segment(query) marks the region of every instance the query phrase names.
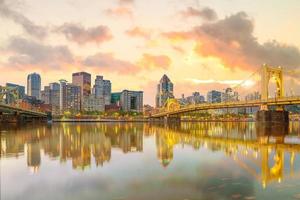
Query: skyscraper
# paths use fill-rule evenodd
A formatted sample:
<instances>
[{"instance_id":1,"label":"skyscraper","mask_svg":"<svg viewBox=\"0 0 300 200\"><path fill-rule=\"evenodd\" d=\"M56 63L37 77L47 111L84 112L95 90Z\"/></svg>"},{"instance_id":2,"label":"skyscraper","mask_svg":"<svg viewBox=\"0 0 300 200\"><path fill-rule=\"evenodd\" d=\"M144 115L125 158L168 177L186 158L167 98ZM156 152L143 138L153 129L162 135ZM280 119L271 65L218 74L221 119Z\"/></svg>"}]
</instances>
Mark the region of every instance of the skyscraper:
<instances>
[{"instance_id":1,"label":"skyscraper","mask_svg":"<svg viewBox=\"0 0 300 200\"><path fill-rule=\"evenodd\" d=\"M105 105L109 105L111 102L111 84L110 80L105 80L104 81L103 76L96 76L94 88L93 86L93 94L98 98L104 98L104 103Z\"/></svg>"},{"instance_id":2,"label":"skyscraper","mask_svg":"<svg viewBox=\"0 0 300 200\"><path fill-rule=\"evenodd\" d=\"M81 105L80 106L81 98L81 90L80 86L75 85L71 84L67 84L67 81L63 80L60 80L60 112L62 113L65 111L76 112L80 111Z\"/></svg>"},{"instance_id":3,"label":"skyscraper","mask_svg":"<svg viewBox=\"0 0 300 200\"><path fill-rule=\"evenodd\" d=\"M72 84L81 88L81 101L83 101L83 98L90 95L91 93L91 74L84 72L80 72L76 73L73 73L72 76Z\"/></svg>"},{"instance_id":4,"label":"skyscraper","mask_svg":"<svg viewBox=\"0 0 300 200\"><path fill-rule=\"evenodd\" d=\"M27 95L30 96L36 97L38 99L42 98L41 97L41 79L40 75L36 73L31 73L33 74L29 74L27 78Z\"/></svg>"},{"instance_id":5,"label":"skyscraper","mask_svg":"<svg viewBox=\"0 0 300 200\"><path fill-rule=\"evenodd\" d=\"M163 75L163 76L160 81L158 85L157 86L156 104L156 107L162 107L164 105L168 98L174 98L173 91L173 84L170 80L167 75Z\"/></svg>"},{"instance_id":6,"label":"skyscraper","mask_svg":"<svg viewBox=\"0 0 300 200\"><path fill-rule=\"evenodd\" d=\"M67 81L62 79L60 81L59 79L60 85L60 94L59 105L60 111L62 114L65 110L67 106L67 93L66 91Z\"/></svg>"},{"instance_id":7,"label":"skyscraper","mask_svg":"<svg viewBox=\"0 0 300 200\"><path fill-rule=\"evenodd\" d=\"M46 104L52 105L51 106L52 113L59 113L60 103L60 84L58 83L50 83L49 86L45 86L43 91L41 91L41 100Z\"/></svg>"}]
</instances>

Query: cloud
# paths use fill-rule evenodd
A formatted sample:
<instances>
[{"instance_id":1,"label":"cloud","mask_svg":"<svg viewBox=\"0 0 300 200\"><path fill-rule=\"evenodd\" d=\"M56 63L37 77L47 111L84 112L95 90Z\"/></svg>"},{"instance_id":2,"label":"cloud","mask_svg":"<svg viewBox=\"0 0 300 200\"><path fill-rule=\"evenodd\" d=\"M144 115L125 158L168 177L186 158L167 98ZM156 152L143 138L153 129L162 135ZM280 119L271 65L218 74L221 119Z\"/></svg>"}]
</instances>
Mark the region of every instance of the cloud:
<instances>
[{"instance_id":1,"label":"cloud","mask_svg":"<svg viewBox=\"0 0 300 200\"><path fill-rule=\"evenodd\" d=\"M164 69L168 69L170 66L172 62L170 58L168 56L164 55L159 55L143 54L142 58L141 59L138 63L138 65L144 68L149 69L155 69L159 68Z\"/></svg>"},{"instance_id":2,"label":"cloud","mask_svg":"<svg viewBox=\"0 0 300 200\"><path fill-rule=\"evenodd\" d=\"M172 49L181 54L184 54L185 52L185 51L182 47L174 45L173 44Z\"/></svg>"},{"instance_id":3,"label":"cloud","mask_svg":"<svg viewBox=\"0 0 300 200\"><path fill-rule=\"evenodd\" d=\"M133 5L133 4L135 0L119 0L119 4L126 4Z\"/></svg>"},{"instance_id":4,"label":"cloud","mask_svg":"<svg viewBox=\"0 0 300 200\"><path fill-rule=\"evenodd\" d=\"M217 13L212 9L207 7L202 9L192 8L194 7L188 7L187 9L182 11L179 13L183 18L198 17L202 18L204 20L208 21L212 21L217 19Z\"/></svg>"},{"instance_id":5,"label":"cloud","mask_svg":"<svg viewBox=\"0 0 300 200\"><path fill-rule=\"evenodd\" d=\"M132 18L133 16L133 12L131 8L124 6L119 6L115 8L106 9L105 12L108 16L121 17L128 17Z\"/></svg>"},{"instance_id":6,"label":"cloud","mask_svg":"<svg viewBox=\"0 0 300 200\"><path fill-rule=\"evenodd\" d=\"M151 31L144 29L140 27L135 27L131 29L130 29L125 32L128 36L135 37L140 37L146 39L150 39L151 35Z\"/></svg>"},{"instance_id":7,"label":"cloud","mask_svg":"<svg viewBox=\"0 0 300 200\"><path fill-rule=\"evenodd\" d=\"M41 39L47 36L47 30L45 27L37 25L26 17L20 13L15 11L9 7L11 7L4 1L6 0L0 0L0 16L5 18L13 20L16 23L22 26L25 31L30 35L35 37Z\"/></svg>"},{"instance_id":8,"label":"cloud","mask_svg":"<svg viewBox=\"0 0 300 200\"><path fill-rule=\"evenodd\" d=\"M112 35L110 29L106 26L102 26L102 25L94 27L88 28L84 28L82 25L78 24L70 23L66 23L56 29L56 31L65 35L65 36L68 40L73 41L79 44L82 44L94 42L99 44L100 43L111 40L113 36Z\"/></svg>"},{"instance_id":9,"label":"cloud","mask_svg":"<svg viewBox=\"0 0 300 200\"><path fill-rule=\"evenodd\" d=\"M216 83L220 84L224 84L228 85L232 87L233 86L240 85L244 87L247 87L252 86L256 83L252 80L245 80L247 81L241 80L220 80L208 79L204 80L196 79L187 79L187 80L192 82L196 84L212 84Z\"/></svg>"},{"instance_id":10,"label":"cloud","mask_svg":"<svg viewBox=\"0 0 300 200\"><path fill-rule=\"evenodd\" d=\"M100 69L112 72L125 73L135 72L138 71L138 67L135 65L127 61L121 60L114 57L113 54L109 53L98 53L96 54L88 57L81 63L84 65L92 67L99 67Z\"/></svg>"},{"instance_id":11,"label":"cloud","mask_svg":"<svg viewBox=\"0 0 300 200\"><path fill-rule=\"evenodd\" d=\"M276 41L271 41L260 44L253 34L254 28L254 23L245 12L240 12L212 23L206 23L195 28L190 31L182 32L173 32L163 33L162 35L172 40L180 41L181 40L194 40L196 43L195 52L202 57L216 57L227 67L234 69L235 68L239 68L247 70L252 70L260 66L265 63L274 66L282 66L290 69L294 69L300 66L300 52L298 48L294 46L280 43Z\"/></svg>"},{"instance_id":12,"label":"cloud","mask_svg":"<svg viewBox=\"0 0 300 200\"><path fill-rule=\"evenodd\" d=\"M172 31L170 32L165 32L161 33L162 37L163 37L175 42L181 41L192 40L196 38L194 33L191 31L183 32L185 31Z\"/></svg>"},{"instance_id":13,"label":"cloud","mask_svg":"<svg viewBox=\"0 0 300 200\"><path fill-rule=\"evenodd\" d=\"M74 59L72 54L69 49L65 46L54 46L44 45L31 40L29 40L19 37L14 37L10 39L10 40L8 45L6 49L9 53L8 61L7 66L15 66L21 68L32 66L37 66L42 68L44 67L59 68L61 65L73 63Z\"/></svg>"}]
</instances>

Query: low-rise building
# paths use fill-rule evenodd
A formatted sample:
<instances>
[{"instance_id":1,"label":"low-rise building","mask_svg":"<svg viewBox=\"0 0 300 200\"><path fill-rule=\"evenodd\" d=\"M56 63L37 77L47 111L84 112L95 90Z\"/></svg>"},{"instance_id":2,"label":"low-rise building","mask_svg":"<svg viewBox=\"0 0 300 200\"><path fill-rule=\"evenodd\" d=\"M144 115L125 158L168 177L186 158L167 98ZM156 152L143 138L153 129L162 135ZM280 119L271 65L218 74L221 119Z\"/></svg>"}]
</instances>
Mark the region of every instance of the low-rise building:
<instances>
[{"instance_id":1,"label":"low-rise building","mask_svg":"<svg viewBox=\"0 0 300 200\"><path fill-rule=\"evenodd\" d=\"M83 99L83 110L86 111L96 111L103 112L105 109L104 98L102 97L97 97L94 95L88 95L90 96L85 96Z\"/></svg>"},{"instance_id":2,"label":"low-rise building","mask_svg":"<svg viewBox=\"0 0 300 200\"><path fill-rule=\"evenodd\" d=\"M143 92L141 91L135 91L123 90L120 97L120 105L122 110L126 112L143 112Z\"/></svg>"}]
</instances>

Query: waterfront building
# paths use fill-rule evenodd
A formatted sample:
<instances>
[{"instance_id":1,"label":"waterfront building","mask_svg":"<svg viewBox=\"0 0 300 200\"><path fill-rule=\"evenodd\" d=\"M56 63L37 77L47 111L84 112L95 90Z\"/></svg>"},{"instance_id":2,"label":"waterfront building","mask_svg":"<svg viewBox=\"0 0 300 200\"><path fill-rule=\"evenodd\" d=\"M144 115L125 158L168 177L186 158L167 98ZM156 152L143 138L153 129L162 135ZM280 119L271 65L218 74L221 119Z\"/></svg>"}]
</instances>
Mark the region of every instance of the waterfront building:
<instances>
[{"instance_id":1,"label":"waterfront building","mask_svg":"<svg viewBox=\"0 0 300 200\"><path fill-rule=\"evenodd\" d=\"M27 76L27 95L29 96L33 96L37 98L38 99L42 98L41 97L41 79L40 75L36 73L32 73Z\"/></svg>"},{"instance_id":2,"label":"waterfront building","mask_svg":"<svg viewBox=\"0 0 300 200\"><path fill-rule=\"evenodd\" d=\"M111 102L111 81L109 80L105 80L104 81L103 76L96 76L95 82L95 86L94 84L92 92L96 97L104 98L104 101L105 105L109 105Z\"/></svg>"},{"instance_id":3,"label":"waterfront building","mask_svg":"<svg viewBox=\"0 0 300 200\"><path fill-rule=\"evenodd\" d=\"M108 112L117 112L121 110L121 109L120 105L115 104L111 104L109 105L105 105L105 111Z\"/></svg>"},{"instance_id":4,"label":"waterfront building","mask_svg":"<svg viewBox=\"0 0 300 200\"><path fill-rule=\"evenodd\" d=\"M126 112L143 112L143 92L141 91L135 91L123 90L120 96L120 105L122 110Z\"/></svg>"},{"instance_id":5,"label":"waterfront building","mask_svg":"<svg viewBox=\"0 0 300 200\"><path fill-rule=\"evenodd\" d=\"M41 91L41 99L45 104L49 104L51 108L52 113L58 114L59 113L60 101L60 85L57 83L50 83L49 86L45 86L43 91Z\"/></svg>"},{"instance_id":6,"label":"waterfront building","mask_svg":"<svg viewBox=\"0 0 300 200\"><path fill-rule=\"evenodd\" d=\"M164 106L165 102L170 98L174 98L173 91L173 84L170 80L167 75L163 75L163 76L160 81L158 85L157 86L156 103L156 108Z\"/></svg>"},{"instance_id":7,"label":"waterfront building","mask_svg":"<svg viewBox=\"0 0 300 200\"><path fill-rule=\"evenodd\" d=\"M94 95L88 95L90 96L85 96L83 99L83 110L86 111L98 111L103 112L105 110L104 99L103 97L97 97Z\"/></svg>"},{"instance_id":8,"label":"waterfront building","mask_svg":"<svg viewBox=\"0 0 300 200\"><path fill-rule=\"evenodd\" d=\"M67 106L67 91L66 93L67 81L62 79L60 81L59 79L60 85L60 102L59 100L60 104L59 104L60 106L60 113L63 113L65 110Z\"/></svg>"},{"instance_id":9,"label":"waterfront building","mask_svg":"<svg viewBox=\"0 0 300 200\"><path fill-rule=\"evenodd\" d=\"M63 113L64 111L75 112L75 113L79 111L80 111L81 105L81 94L82 90L81 90L80 86L75 85L71 84L67 84L67 81L65 80L60 80L60 112Z\"/></svg>"},{"instance_id":10,"label":"waterfront building","mask_svg":"<svg viewBox=\"0 0 300 200\"><path fill-rule=\"evenodd\" d=\"M41 92L41 100L46 104L50 104L50 86L44 86L44 90L42 91Z\"/></svg>"},{"instance_id":11,"label":"waterfront building","mask_svg":"<svg viewBox=\"0 0 300 200\"><path fill-rule=\"evenodd\" d=\"M50 103L52 107L52 113L58 114L59 113L60 99L60 84L58 83L51 83L49 84L50 90Z\"/></svg>"},{"instance_id":12,"label":"waterfront building","mask_svg":"<svg viewBox=\"0 0 300 200\"><path fill-rule=\"evenodd\" d=\"M81 87L72 84L68 84L66 87L66 91L67 97L66 102L67 107L67 111L74 112L76 113L77 112L81 110Z\"/></svg>"},{"instance_id":13,"label":"waterfront building","mask_svg":"<svg viewBox=\"0 0 300 200\"><path fill-rule=\"evenodd\" d=\"M114 92L116 93L112 93L111 96L111 104L114 104L119 105L120 104L121 92Z\"/></svg>"},{"instance_id":14,"label":"waterfront building","mask_svg":"<svg viewBox=\"0 0 300 200\"><path fill-rule=\"evenodd\" d=\"M81 109L83 101L82 103L84 97L89 96L91 93L91 74L90 74L86 72L77 72L72 74L72 84L75 86L79 86L81 91L80 107Z\"/></svg>"},{"instance_id":15,"label":"waterfront building","mask_svg":"<svg viewBox=\"0 0 300 200\"><path fill-rule=\"evenodd\" d=\"M11 83L6 83L6 87L13 88L17 88L18 94L18 98L21 99L25 97L25 87L17 84Z\"/></svg>"},{"instance_id":16,"label":"waterfront building","mask_svg":"<svg viewBox=\"0 0 300 200\"><path fill-rule=\"evenodd\" d=\"M207 102L210 103L220 103L221 101L221 93L220 91L212 90L211 92L210 90L207 94Z\"/></svg>"}]
</instances>

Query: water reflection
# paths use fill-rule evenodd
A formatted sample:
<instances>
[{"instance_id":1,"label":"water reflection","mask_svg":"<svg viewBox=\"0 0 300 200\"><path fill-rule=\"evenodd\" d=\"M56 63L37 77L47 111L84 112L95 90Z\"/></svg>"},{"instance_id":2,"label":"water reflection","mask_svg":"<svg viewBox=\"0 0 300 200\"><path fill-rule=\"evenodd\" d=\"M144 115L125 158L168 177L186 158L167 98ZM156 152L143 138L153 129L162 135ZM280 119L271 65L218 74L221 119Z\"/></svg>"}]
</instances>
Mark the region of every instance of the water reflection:
<instances>
[{"instance_id":1,"label":"water reflection","mask_svg":"<svg viewBox=\"0 0 300 200\"><path fill-rule=\"evenodd\" d=\"M187 123L164 125L166 124L144 124L140 123L132 124L104 124L76 124L66 123L60 124L18 127L1 127L1 158L17 158L26 154L27 161L27 165L32 171L37 172L42 164L42 155L44 154L55 160L58 160L63 163L71 159L73 169L77 169L84 170L90 168L92 161L99 167L109 163L112 157L112 150L119 150L125 154L135 152L143 153L143 140L146 138L155 139L156 151L157 158L163 168L167 168L174 160L174 149L177 147L188 148L192 147L194 150L207 149L211 152L220 152L224 154L228 157L241 168L245 170L265 187L272 182L281 182L284 178L299 175L300 169L295 169L295 157L300 153L300 128L299 123L292 123L288 126L284 127L280 126L263 126L253 123Z\"/></svg>"}]
</instances>

